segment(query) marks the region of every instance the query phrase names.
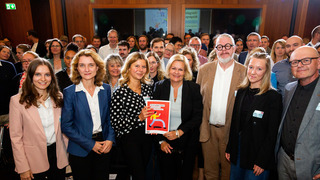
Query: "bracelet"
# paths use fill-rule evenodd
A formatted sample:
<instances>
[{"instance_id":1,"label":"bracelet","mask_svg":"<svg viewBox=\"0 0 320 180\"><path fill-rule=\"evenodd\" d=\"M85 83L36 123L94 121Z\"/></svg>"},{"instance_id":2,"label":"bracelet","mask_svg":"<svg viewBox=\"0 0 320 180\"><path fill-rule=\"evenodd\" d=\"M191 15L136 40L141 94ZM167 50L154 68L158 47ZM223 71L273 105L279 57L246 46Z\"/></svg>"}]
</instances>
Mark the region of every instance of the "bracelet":
<instances>
[{"instance_id":1,"label":"bracelet","mask_svg":"<svg viewBox=\"0 0 320 180\"><path fill-rule=\"evenodd\" d=\"M179 139L180 137L180 135L178 130L176 130L176 135Z\"/></svg>"}]
</instances>

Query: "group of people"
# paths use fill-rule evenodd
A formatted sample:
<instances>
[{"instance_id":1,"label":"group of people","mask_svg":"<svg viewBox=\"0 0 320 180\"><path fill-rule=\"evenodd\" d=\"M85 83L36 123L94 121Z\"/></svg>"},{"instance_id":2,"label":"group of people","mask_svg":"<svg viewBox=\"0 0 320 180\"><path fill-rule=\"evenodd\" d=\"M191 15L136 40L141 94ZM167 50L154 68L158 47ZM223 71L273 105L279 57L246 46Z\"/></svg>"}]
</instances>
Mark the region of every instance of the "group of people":
<instances>
[{"instance_id":1,"label":"group of people","mask_svg":"<svg viewBox=\"0 0 320 180\"><path fill-rule=\"evenodd\" d=\"M268 37L253 32L248 35L246 42L249 51L238 50L243 46L243 40L234 38L226 33L214 37L213 48L209 48L210 36L205 33L198 37L185 36L186 42L170 33L165 39L153 38L148 49L148 36L142 35L137 39L133 35L118 43L118 32L113 29L108 32L109 44L100 47L98 35L92 39L93 45L85 47L85 38L77 34L72 38L73 42L64 45L60 39L51 39L47 48L48 53L40 53L42 45L34 31L28 31L28 38L34 42L33 46L21 45L16 47L16 55L10 54L20 60L15 65L8 61L11 49L7 46L0 46L0 61L1 83L7 87L0 91L3 97L1 120L9 129L15 168L21 179L64 179L67 165L71 166L73 179L108 179L112 164L112 150L116 147L120 150L128 170L133 179L192 179L196 163L199 168L199 179L257 179L266 180L273 176L283 179L320 179L319 151L320 147L319 129L320 95L320 83L319 78L320 62L318 42L320 42L320 25L311 32L313 39L306 47L299 36L293 36L275 41L273 47L268 49ZM167 134L145 134L146 119L154 114L154 110L145 104L147 100L161 100L170 101L170 121ZM20 74L15 73L21 67ZM155 172L150 177L150 171Z\"/></svg>"}]
</instances>

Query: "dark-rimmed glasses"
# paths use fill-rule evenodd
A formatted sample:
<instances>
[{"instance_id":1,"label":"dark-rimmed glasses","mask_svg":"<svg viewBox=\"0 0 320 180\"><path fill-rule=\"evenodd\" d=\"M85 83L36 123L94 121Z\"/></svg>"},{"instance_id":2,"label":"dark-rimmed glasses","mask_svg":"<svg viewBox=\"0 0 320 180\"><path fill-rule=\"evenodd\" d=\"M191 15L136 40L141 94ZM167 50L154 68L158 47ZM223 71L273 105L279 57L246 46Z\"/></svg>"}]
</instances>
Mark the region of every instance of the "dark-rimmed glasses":
<instances>
[{"instance_id":1,"label":"dark-rimmed glasses","mask_svg":"<svg viewBox=\"0 0 320 180\"><path fill-rule=\"evenodd\" d=\"M222 45L220 44L216 46L216 48L218 51L222 51L224 46L225 50L227 50L232 49L230 48L234 46L233 45L229 43L228 43L224 45Z\"/></svg>"},{"instance_id":2,"label":"dark-rimmed glasses","mask_svg":"<svg viewBox=\"0 0 320 180\"><path fill-rule=\"evenodd\" d=\"M298 60L293 60L288 63L293 67L297 67L300 62L303 64L301 65L307 65L311 64L312 60L312 59L316 59L320 57L308 57Z\"/></svg>"}]
</instances>

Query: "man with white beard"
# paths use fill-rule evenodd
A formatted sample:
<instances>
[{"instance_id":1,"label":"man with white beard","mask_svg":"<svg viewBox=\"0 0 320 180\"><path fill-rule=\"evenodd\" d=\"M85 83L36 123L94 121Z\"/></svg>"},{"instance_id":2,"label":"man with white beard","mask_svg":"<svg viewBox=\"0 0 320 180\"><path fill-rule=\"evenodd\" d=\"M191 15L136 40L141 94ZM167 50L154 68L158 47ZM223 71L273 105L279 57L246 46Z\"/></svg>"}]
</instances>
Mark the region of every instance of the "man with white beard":
<instances>
[{"instance_id":1,"label":"man with white beard","mask_svg":"<svg viewBox=\"0 0 320 180\"><path fill-rule=\"evenodd\" d=\"M225 152L228 141L234 102L237 88L243 80L245 76L245 67L241 64L233 60L234 54L236 49L234 40L230 34L221 34L217 39L215 48L217 53L218 61L207 63L200 67L198 75L197 82L200 86L200 91L203 97L203 117L200 129L200 141L202 145L204 160L204 175L207 180L213 180L218 179L225 180L229 179L230 173L230 164L225 157Z\"/></svg>"}]
</instances>

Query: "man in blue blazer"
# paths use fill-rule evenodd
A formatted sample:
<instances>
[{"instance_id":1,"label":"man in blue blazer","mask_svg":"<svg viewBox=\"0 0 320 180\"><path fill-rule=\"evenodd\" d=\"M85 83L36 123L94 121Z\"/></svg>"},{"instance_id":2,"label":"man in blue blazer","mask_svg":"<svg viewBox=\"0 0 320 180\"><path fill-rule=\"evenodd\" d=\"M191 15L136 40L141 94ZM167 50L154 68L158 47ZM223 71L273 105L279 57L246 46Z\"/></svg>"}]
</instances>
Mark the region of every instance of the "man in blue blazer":
<instances>
[{"instance_id":1,"label":"man in blue blazer","mask_svg":"<svg viewBox=\"0 0 320 180\"><path fill-rule=\"evenodd\" d=\"M283 114L280 126L278 132L276 147L275 151L278 156L278 174L280 180L285 179L320 179L320 96L320 83L319 78L320 60L318 52L312 47L303 46L296 49L292 54L290 58L290 62L292 74L299 80L291 83L290 83L285 86L284 102Z\"/></svg>"},{"instance_id":2,"label":"man in blue blazer","mask_svg":"<svg viewBox=\"0 0 320 180\"><path fill-rule=\"evenodd\" d=\"M248 51L241 52L238 59L239 63L244 64L247 58L247 56L250 52L252 50L258 47L259 47L259 46L261 42L261 37L258 33L254 32L251 32L247 37L246 44L248 48Z\"/></svg>"}]
</instances>

